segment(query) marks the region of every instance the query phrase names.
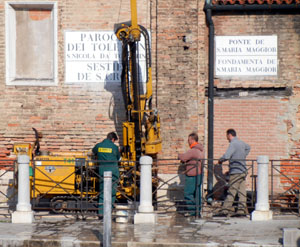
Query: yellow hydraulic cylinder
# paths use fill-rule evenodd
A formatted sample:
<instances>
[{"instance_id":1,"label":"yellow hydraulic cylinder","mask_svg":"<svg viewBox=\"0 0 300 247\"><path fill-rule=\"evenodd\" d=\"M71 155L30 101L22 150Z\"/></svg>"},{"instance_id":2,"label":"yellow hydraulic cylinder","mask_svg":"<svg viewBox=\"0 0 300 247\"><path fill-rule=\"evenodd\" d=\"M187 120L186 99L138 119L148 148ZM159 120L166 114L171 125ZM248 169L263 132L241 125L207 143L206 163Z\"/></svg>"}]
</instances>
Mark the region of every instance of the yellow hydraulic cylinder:
<instances>
[{"instance_id":1,"label":"yellow hydraulic cylinder","mask_svg":"<svg viewBox=\"0 0 300 247\"><path fill-rule=\"evenodd\" d=\"M137 23L137 4L136 0L131 0L131 27L130 27L132 31L131 32L132 38L133 36L134 41L139 41L140 39L140 31L139 27Z\"/></svg>"}]
</instances>

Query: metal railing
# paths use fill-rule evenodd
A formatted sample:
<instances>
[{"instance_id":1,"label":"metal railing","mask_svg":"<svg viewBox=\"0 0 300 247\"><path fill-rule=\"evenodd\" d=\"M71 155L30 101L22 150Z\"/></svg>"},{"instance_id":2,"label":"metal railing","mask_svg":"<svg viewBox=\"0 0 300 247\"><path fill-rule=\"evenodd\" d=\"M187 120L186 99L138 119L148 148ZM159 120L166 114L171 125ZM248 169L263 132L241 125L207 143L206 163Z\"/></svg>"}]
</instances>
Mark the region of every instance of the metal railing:
<instances>
[{"instance_id":1,"label":"metal railing","mask_svg":"<svg viewBox=\"0 0 300 247\"><path fill-rule=\"evenodd\" d=\"M153 192L153 196L154 198L153 202L154 206L159 213L169 213L176 212L182 214L200 216L203 202L204 187L202 186L204 177L203 172L205 165L200 164L204 162L202 160L193 165L188 165L181 163L177 160L157 160L154 165L154 169L158 171L165 169L172 172L168 175L157 172L157 186ZM195 184L190 184L191 188L189 189L194 192L191 196L192 191L188 193L191 198L184 198L185 194L184 183L185 185L186 174L194 168L197 175L201 169L201 175L195 177L194 181L191 181Z\"/></svg>"},{"instance_id":2,"label":"metal railing","mask_svg":"<svg viewBox=\"0 0 300 247\"><path fill-rule=\"evenodd\" d=\"M52 160L45 163L36 161L32 162L31 192L33 209L43 211L64 214L74 214L86 217L93 215L101 216L100 209L99 196L104 193L100 186L104 178L99 172L99 161L79 159L65 164L60 161ZM164 214L171 214L194 215L198 217L211 217L222 208L227 191L230 186L228 178L228 163L217 165L217 159L213 161L214 186L212 193L207 191L208 160L201 160L202 166L196 164L189 167L189 169L202 169L201 182L195 178L194 198L190 201L184 198L185 191L186 165L181 163L177 160L161 160L153 161L153 205L157 213ZM270 207L277 214L288 213L300 215L299 196L300 160L271 160L269 173L270 199ZM126 211L137 211L139 199L139 165L134 162L121 162L119 166L120 176L113 181L117 196L115 203L114 217L118 217L116 211L120 205L129 205ZM17 176L16 161L6 160L0 160L0 167L0 199L0 207L9 211L15 208L17 201ZM256 199L256 184L257 162L253 160L245 160L248 173L246 180L247 195L247 207L250 214L254 210ZM237 197L234 203L235 207L238 202Z\"/></svg>"},{"instance_id":3,"label":"metal railing","mask_svg":"<svg viewBox=\"0 0 300 247\"><path fill-rule=\"evenodd\" d=\"M270 206L272 210L276 213L288 213L295 214L299 216L300 214L299 196L300 192L300 160L271 160L270 163L271 170L270 177Z\"/></svg>"},{"instance_id":4,"label":"metal railing","mask_svg":"<svg viewBox=\"0 0 300 247\"><path fill-rule=\"evenodd\" d=\"M8 159L0 159L0 215L10 215L10 213L14 210L15 210L17 202L17 162L16 160Z\"/></svg>"},{"instance_id":5,"label":"metal railing","mask_svg":"<svg viewBox=\"0 0 300 247\"><path fill-rule=\"evenodd\" d=\"M210 217L217 213L222 207L222 205L226 197L227 191L230 186L229 182L228 167L228 163L224 163L223 165L218 165L216 160L214 160L213 172L215 181L213 191L209 193L207 190L206 181L208 170L208 160L202 160L202 185L200 188L196 187L195 196L195 212L186 209L189 205L186 200L182 196L184 193L184 181L186 173L186 164L181 164L174 160L168 160L167 164L163 161L160 160L162 166L170 166L177 165L178 168L178 172L167 179L163 180L160 178L161 183L168 186L169 195L162 201L159 196L156 204L159 209L163 208L160 212L167 213L174 211L182 214L186 213L192 215ZM248 175L246 180L247 188L247 203L248 211L251 212L254 208L255 202L256 180L255 167L256 161L252 160L246 160L246 164ZM238 198L233 202L234 206L238 203ZM197 189L201 189L201 193L198 193ZM201 195L201 199L198 198L198 195ZM196 203L200 201L201 205ZM161 185L158 190L162 189ZM178 183L178 178L180 182Z\"/></svg>"}]
</instances>

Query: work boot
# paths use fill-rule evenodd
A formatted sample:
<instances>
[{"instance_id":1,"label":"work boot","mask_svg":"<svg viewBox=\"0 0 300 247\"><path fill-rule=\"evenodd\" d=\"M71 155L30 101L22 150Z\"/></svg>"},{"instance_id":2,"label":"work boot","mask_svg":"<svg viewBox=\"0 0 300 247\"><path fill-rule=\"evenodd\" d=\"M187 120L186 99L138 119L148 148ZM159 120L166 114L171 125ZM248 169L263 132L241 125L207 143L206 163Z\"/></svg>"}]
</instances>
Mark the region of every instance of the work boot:
<instances>
[{"instance_id":1,"label":"work boot","mask_svg":"<svg viewBox=\"0 0 300 247\"><path fill-rule=\"evenodd\" d=\"M233 211L228 209L221 209L217 212L218 213L212 216L219 217L230 217L233 213Z\"/></svg>"},{"instance_id":2,"label":"work boot","mask_svg":"<svg viewBox=\"0 0 300 247\"><path fill-rule=\"evenodd\" d=\"M183 216L188 217L193 217L197 215L194 213L190 213L188 212L183 214L185 215Z\"/></svg>"},{"instance_id":3,"label":"work boot","mask_svg":"<svg viewBox=\"0 0 300 247\"><path fill-rule=\"evenodd\" d=\"M235 216L238 216L236 217L240 216L241 217L249 215L248 214L248 213L247 209L244 209L240 208L240 210L239 208L235 214Z\"/></svg>"}]
</instances>

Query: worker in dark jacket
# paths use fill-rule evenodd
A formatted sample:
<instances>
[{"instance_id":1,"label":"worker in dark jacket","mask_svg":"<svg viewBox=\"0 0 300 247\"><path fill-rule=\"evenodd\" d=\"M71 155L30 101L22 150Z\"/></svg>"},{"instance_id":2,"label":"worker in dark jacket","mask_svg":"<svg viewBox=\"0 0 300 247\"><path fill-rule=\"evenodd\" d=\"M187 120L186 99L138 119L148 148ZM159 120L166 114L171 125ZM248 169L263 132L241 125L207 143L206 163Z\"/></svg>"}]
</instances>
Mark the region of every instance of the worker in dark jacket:
<instances>
[{"instance_id":1,"label":"worker in dark jacket","mask_svg":"<svg viewBox=\"0 0 300 247\"><path fill-rule=\"evenodd\" d=\"M204 150L202 145L198 143L198 135L195 133L191 133L188 137L188 142L190 149L185 153L177 155L181 162L186 164L185 178L184 197L186 205L187 205L186 210L189 212L184 215L189 216L196 216L196 205L199 205L199 213L201 208L201 195L202 173L202 159L204 159ZM198 204L197 201L197 197L198 199Z\"/></svg>"},{"instance_id":2,"label":"worker in dark jacket","mask_svg":"<svg viewBox=\"0 0 300 247\"><path fill-rule=\"evenodd\" d=\"M118 184L119 174L118 162L120 159L120 155L119 148L114 144L118 139L118 135L114 132L110 132L105 139L101 142L95 145L95 146L92 150L93 154L97 157L99 167L100 183L99 207L99 214L103 216L103 197L104 191L103 193L104 185L103 176L105 171L112 171L112 204L114 204L116 197L116 193Z\"/></svg>"}]
</instances>

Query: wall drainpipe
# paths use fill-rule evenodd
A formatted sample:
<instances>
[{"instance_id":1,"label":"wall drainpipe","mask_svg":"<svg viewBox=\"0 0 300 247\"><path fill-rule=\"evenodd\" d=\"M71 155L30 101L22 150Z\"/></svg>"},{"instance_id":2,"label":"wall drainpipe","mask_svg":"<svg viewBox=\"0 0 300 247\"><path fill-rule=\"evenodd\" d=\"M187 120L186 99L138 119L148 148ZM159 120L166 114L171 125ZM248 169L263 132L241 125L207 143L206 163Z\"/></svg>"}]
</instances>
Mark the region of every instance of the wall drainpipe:
<instances>
[{"instance_id":1,"label":"wall drainpipe","mask_svg":"<svg viewBox=\"0 0 300 247\"><path fill-rule=\"evenodd\" d=\"M208 199L207 197L208 202L212 199L210 195L212 195L213 189L213 167L214 149L213 151L214 145L214 24L212 18L212 10L207 8L206 13L206 17L207 23L209 27L209 66L208 89L208 168L207 185Z\"/></svg>"}]
</instances>

